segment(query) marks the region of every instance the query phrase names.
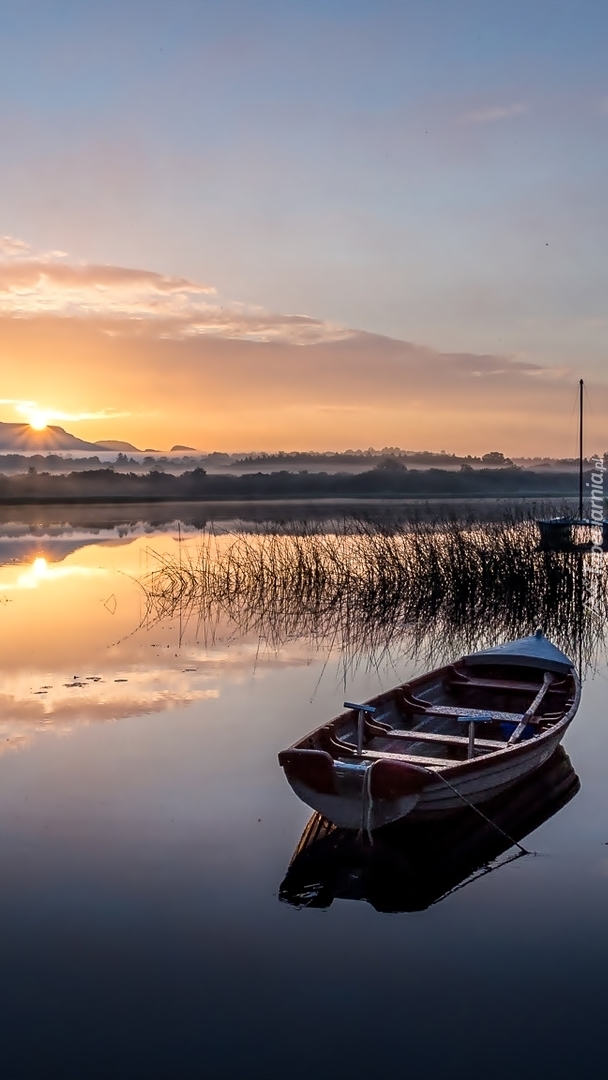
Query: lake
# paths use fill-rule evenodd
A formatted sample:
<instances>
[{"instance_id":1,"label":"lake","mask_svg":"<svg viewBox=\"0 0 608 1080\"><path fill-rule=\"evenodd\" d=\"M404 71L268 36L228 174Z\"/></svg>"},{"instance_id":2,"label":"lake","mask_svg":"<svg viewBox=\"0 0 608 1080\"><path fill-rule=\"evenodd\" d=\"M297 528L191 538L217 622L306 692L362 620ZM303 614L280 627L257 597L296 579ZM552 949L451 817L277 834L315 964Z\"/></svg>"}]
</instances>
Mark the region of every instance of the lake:
<instances>
[{"instance_id":1,"label":"lake","mask_svg":"<svg viewBox=\"0 0 608 1080\"><path fill-rule=\"evenodd\" d=\"M608 727L605 710L608 667L602 632L586 643L582 705L567 735L560 775L570 776L567 798L553 801L550 774L537 806L521 812L534 826L524 842L530 854L513 859L514 848L475 868L475 854L444 881L440 865L425 894L406 848L379 855L376 868L346 853L346 870L335 861L314 867L301 890L289 888L288 866L311 814L289 788L277 763L278 751L340 710L345 697L360 701L425 669L424 640L402 645L392 629L391 640L333 636L295 618L270 625L255 605L202 612L173 604L160 616L140 584L168 558L175 564L195 557L202 540L195 519L149 521L83 513L70 518L4 509L0 527L0 642L2 665L0 740L0 1007L2 1075L7 1080L276 1079L350 1080L382 1075L449 1078L591 1078L603 1075L608 953ZM218 521L215 550L224 553L236 535L234 522ZM434 658L449 658L453 640L447 632L443 643L433 640ZM445 863L455 855L451 839L441 855Z\"/></svg>"}]
</instances>

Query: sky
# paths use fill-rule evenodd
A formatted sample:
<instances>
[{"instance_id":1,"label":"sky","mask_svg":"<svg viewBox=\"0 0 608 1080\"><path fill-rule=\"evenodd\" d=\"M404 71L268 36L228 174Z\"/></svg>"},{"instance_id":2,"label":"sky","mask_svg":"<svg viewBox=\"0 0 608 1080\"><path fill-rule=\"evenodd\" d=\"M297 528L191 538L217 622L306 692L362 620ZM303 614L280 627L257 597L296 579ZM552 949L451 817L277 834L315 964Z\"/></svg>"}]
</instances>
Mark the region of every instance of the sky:
<instances>
[{"instance_id":1,"label":"sky","mask_svg":"<svg viewBox=\"0 0 608 1080\"><path fill-rule=\"evenodd\" d=\"M64 4L0 2L0 420L47 419L86 439L121 438L163 450L178 442L204 450L338 449L386 445L470 453L574 454L574 404L578 377L587 381L590 450L605 449L608 412L608 200L608 6L604 2L409 0L170 0Z\"/></svg>"}]
</instances>

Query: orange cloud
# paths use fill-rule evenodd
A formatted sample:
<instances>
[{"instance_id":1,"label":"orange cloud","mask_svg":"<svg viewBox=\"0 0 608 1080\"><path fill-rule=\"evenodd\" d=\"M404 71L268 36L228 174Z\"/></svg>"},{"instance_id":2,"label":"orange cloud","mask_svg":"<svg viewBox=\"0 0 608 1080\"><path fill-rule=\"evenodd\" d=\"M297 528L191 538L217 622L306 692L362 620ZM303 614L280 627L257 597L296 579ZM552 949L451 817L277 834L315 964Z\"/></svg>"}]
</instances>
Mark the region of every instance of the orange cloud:
<instances>
[{"instance_id":1,"label":"orange cloud","mask_svg":"<svg viewBox=\"0 0 608 1080\"><path fill-rule=\"evenodd\" d=\"M521 357L445 352L335 325L303 315L281 314L220 302L211 286L146 270L97 265L73 265L52 257L32 255L0 261L0 341L5 399L26 414L35 407L36 416L79 423L78 434L87 439L125 438L144 446L167 447L179 442L205 449L339 448L392 445L482 453L495 446L511 454L566 454L573 451L574 435L569 429L574 377L567 369L541 366ZM602 450L608 407L606 386L596 386L589 434Z\"/></svg>"},{"instance_id":2,"label":"orange cloud","mask_svg":"<svg viewBox=\"0 0 608 1080\"><path fill-rule=\"evenodd\" d=\"M178 442L208 450L316 448L320 449L396 445L476 453L498 448L509 454L574 454L575 430L571 421L576 377L563 369L546 369L525 359L486 355L440 353L430 348L356 331L335 339L303 344L299 328L296 339L251 340L242 335L175 333L175 320L40 315L26 318L0 317L0 347L3 358L5 392L15 399L34 386L39 407L58 402L66 414L88 413L98 402L117 413L132 412L130 419L82 420L77 433L87 439L127 438L139 445L166 448ZM608 388L588 386L594 402L589 414L589 440L603 449L608 411Z\"/></svg>"}]
</instances>

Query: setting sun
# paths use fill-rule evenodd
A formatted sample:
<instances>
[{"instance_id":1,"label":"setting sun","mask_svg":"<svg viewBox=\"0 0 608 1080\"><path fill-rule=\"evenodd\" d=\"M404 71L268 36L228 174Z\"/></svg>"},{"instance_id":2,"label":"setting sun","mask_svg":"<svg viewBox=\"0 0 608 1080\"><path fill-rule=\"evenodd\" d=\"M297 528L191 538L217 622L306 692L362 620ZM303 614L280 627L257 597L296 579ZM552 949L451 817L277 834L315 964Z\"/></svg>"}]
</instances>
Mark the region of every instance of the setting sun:
<instances>
[{"instance_id":1,"label":"setting sun","mask_svg":"<svg viewBox=\"0 0 608 1080\"><path fill-rule=\"evenodd\" d=\"M55 414L47 409L40 407L36 402L28 401L23 401L14 404L17 414L22 416L33 430L40 431L45 429Z\"/></svg>"},{"instance_id":2,"label":"setting sun","mask_svg":"<svg viewBox=\"0 0 608 1080\"><path fill-rule=\"evenodd\" d=\"M44 430L47 427L49 418L47 413L40 410L34 410L28 413L28 421L31 428L38 431Z\"/></svg>"}]
</instances>

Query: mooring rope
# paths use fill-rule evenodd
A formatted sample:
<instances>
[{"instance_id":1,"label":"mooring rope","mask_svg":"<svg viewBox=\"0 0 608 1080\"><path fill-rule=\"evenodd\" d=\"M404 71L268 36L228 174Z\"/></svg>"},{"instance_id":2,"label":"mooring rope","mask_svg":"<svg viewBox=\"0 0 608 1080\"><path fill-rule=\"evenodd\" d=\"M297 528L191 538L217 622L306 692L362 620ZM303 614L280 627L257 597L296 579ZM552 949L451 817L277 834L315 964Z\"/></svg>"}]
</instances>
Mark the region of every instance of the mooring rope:
<instances>
[{"instance_id":1,"label":"mooring rope","mask_svg":"<svg viewBox=\"0 0 608 1080\"><path fill-rule=\"evenodd\" d=\"M372 771L375 763L373 760L364 773L362 788L362 807L361 828L360 833L366 833L369 844L373 846L372 826L373 798L371 788L371 779Z\"/></svg>"},{"instance_id":2,"label":"mooring rope","mask_svg":"<svg viewBox=\"0 0 608 1080\"><path fill-rule=\"evenodd\" d=\"M508 841L510 845L517 847L523 855L536 854L526 848L484 813L461 792L443 775L439 772L435 772L423 766L417 766L430 777L441 780L463 802ZM365 771L362 787L362 809L360 835L366 834L369 844L373 845L372 825L373 799L371 788L372 769L377 762L373 761Z\"/></svg>"},{"instance_id":3,"label":"mooring rope","mask_svg":"<svg viewBox=\"0 0 608 1080\"><path fill-rule=\"evenodd\" d=\"M464 795L442 774L423 767L426 773L434 778L439 779L449 787L469 808L473 810L484 820L504 837L510 844L519 848L522 854L534 854L511 836L503 829L493 821Z\"/></svg>"}]
</instances>

